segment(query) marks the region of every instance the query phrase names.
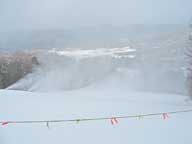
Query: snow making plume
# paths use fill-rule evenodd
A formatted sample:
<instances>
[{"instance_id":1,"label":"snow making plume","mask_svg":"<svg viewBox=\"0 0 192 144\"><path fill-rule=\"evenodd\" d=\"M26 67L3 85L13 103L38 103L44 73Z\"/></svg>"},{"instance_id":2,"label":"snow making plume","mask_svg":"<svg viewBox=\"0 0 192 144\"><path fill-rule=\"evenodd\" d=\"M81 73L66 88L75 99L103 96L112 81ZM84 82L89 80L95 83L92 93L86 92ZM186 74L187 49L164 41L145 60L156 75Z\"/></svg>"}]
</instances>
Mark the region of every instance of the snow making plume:
<instances>
[{"instance_id":1,"label":"snow making plume","mask_svg":"<svg viewBox=\"0 0 192 144\"><path fill-rule=\"evenodd\" d=\"M60 50L56 49L52 49L47 51L43 51L38 54L38 60L41 64L35 69L34 69L33 73L29 74L24 78L15 84L9 87L8 89L17 89L33 91L51 91L66 90L70 90L82 88L93 84L97 82L105 80L118 71L120 72L135 56L135 50L128 47L121 48L117 48L107 49L103 48L91 50L71 49Z\"/></svg>"}]
</instances>

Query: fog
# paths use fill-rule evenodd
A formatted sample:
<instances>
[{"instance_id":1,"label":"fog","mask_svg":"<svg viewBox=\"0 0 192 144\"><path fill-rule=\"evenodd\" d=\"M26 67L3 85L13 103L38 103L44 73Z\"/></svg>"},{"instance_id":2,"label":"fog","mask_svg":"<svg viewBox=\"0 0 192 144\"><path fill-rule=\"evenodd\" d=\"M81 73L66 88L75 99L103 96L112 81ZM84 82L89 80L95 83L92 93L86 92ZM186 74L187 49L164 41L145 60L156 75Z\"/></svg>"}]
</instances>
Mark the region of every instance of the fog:
<instances>
[{"instance_id":1,"label":"fog","mask_svg":"<svg viewBox=\"0 0 192 144\"><path fill-rule=\"evenodd\" d=\"M132 46L113 48L95 48L86 49L76 48L70 49L72 48L60 49L62 48L45 49L38 51L37 58L40 64L34 68L33 72L27 75L16 83L7 88L10 89L16 90L39 91L43 92L58 91L70 91L84 88L88 89L92 88L107 89L116 89L130 91L140 91L182 94L186 94L184 68L183 49L186 45L185 36L181 33L175 33L168 38L167 38L167 34L161 37L166 37L166 39L161 40L160 37L151 41L151 44L144 43L145 47ZM138 45L142 43L138 43Z\"/></svg>"},{"instance_id":2,"label":"fog","mask_svg":"<svg viewBox=\"0 0 192 144\"><path fill-rule=\"evenodd\" d=\"M111 83L120 83L138 90L154 91L179 93L186 94L184 68L185 68L184 55L183 51L187 46L189 32L188 25L192 16L192 0L93 0L26 0L0 0L0 51L11 51L21 49L40 49L47 48L37 57L42 67L40 67L10 88L35 91L58 90L62 89L67 90L76 89L92 85L104 79L103 84L107 81L105 78L110 78ZM129 47L135 49L137 52L131 61L122 58L120 62L110 57L87 58L76 61L76 58L60 57L53 55L44 55L52 48L76 50L95 50L96 54L101 47L107 50L115 48L124 48ZM54 86L52 84L53 80L57 82ZM120 76L123 70L124 78ZM114 84L118 87L119 84Z\"/></svg>"},{"instance_id":3,"label":"fog","mask_svg":"<svg viewBox=\"0 0 192 144\"><path fill-rule=\"evenodd\" d=\"M0 30L2 31L6 30L27 29L56 29L70 29L82 27L86 27L102 25L107 25L122 26L130 24L187 24L191 18L192 12L192 0L30 0L0 0Z\"/></svg>"}]
</instances>

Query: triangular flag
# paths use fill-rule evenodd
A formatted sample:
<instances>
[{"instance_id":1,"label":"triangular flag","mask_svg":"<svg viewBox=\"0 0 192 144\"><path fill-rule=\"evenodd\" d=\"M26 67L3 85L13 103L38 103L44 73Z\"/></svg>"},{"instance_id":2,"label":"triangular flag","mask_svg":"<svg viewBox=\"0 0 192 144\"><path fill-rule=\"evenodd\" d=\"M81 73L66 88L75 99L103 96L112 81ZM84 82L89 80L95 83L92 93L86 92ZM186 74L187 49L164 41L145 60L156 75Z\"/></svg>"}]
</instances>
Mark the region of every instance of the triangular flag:
<instances>
[{"instance_id":1,"label":"triangular flag","mask_svg":"<svg viewBox=\"0 0 192 144\"><path fill-rule=\"evenodd\" d=\"M48 120L46 123L46 126L49 130L50 128L50 126Z\"/></svg>"},{"instance_id":2,"label":"triangular flag","mask_svg":"<svg viewBox=\"0 0 192 144\"><path fill-rule=\"evenodd\" d=\"M138 118L139 120L143 119L143 116L139 115Z\"/></svg>"},{"instance_id":3,"label":"triangular flag","mask_svg":"<svg viewBox=\"0 0 192 144\"><path fill-rule=\"evenodd\" d=\"M8 122L3 122L2 125L6 125L10 123Z\"/></svg>"},{"instance_id":4,"label":"triangular flag","mask_svg":"<svg viewBox=\"0 0 192 144\"><path fill-rule=\"evenodd\" d=\"M112 125L119 123L118 122L117 118L113 117L110 119Z\"/></svg>"},{"instance_id":5,"label":"triangular flag","mask_svg":"<svg viewBox=\"0 0 192 144\"><path fill-rule=\"evenodd\" d=\"M76 124L79 124L80 120L78 118L76 121Z\"/></svg>"},{"instance_id":6,"label":"triangular flag","mask_svg":"<svg viewBox=\"0 0 192 144\"><path fill-rule=\"evenodd\" d=\"M168 113L163 113L163 118L164 120L168 118L169 118L169 117Z\"/></svg>"}]
</instances>

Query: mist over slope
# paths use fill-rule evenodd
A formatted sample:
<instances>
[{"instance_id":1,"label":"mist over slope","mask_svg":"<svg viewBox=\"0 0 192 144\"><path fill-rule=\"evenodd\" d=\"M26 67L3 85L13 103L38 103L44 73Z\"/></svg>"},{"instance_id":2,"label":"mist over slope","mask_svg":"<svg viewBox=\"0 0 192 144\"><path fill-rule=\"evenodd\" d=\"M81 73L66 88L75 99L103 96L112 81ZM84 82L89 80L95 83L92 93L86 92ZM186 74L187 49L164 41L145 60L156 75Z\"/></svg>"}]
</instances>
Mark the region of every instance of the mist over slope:
<instances>
[{"instance_id":1,"label":"mist over slope","mask_svg":"<svg viewBox=\"0 0 192 144\"><path fill-rule=\"evenodd\" d=\"M73 90L89 86L94 86L98 87L102 85L106 85L110 88L116 87L125 88L130 90L149 91L169 92L178 93L185 93L184 84L185 86L184 77L184 73L182 67L182 63L179 65L178 60L172 57L166 58L165 52L159 53L162 52L158 49L152 49L145 54L141 49L136 49L126 46L128 47L116 48L101 48L89 50L81 49L57 49L45 50L39 51L37 56L40 63L40 65L35 68L34 71L19 81L8 88L8 89L12 89L32 91L45 91L43 92L52 91ZM175 52L175 49L172 50Z\"/></svg>"},{"instance_id":2,"label":"mist over slope","mask_svg":"<svg viewBox=\"0 0 192 144\"><path fill-rule=\"evenodd\" d=\"M71 31L33 31L34 37L29 37L30 33L26 33L26 37L27 41L23 41L28 45L29 51L35 51L36 56L40 64L32 72L16 83L7 89L16 89L34 91L72 90L94 85L100 86L99 85L107 83L118 87L118 83L126 87L133 90L166 92L184 94L186 93L185 82L185 67L184 50L187 46L188 40L188 30L185 26L177 25L158 25L154 26L150 25L134 25L136 26L122 27L104 26L97 29L89 28L83 29L78 29ZM34 47L34 45L30 45L29 41L36 45L35 49L30 49L30 47ZM19 41L15 41L20 45L15 46L22 46L18 43L23 37L18 36ZM10 38L7 44L13 44ZM36 40L40 40L38 45ZM7 49L9 45L4 45Z\"/></svg>"}]
</instances>

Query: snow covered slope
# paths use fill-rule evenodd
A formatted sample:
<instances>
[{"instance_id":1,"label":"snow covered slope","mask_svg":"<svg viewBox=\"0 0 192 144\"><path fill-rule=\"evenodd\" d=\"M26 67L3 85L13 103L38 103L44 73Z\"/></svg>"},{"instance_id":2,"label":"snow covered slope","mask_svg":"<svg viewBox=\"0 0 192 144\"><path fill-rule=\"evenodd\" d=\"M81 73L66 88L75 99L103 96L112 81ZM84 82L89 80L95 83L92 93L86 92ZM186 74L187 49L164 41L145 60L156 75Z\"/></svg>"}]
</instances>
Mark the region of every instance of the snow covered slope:
<instances>
[{"instance_id":1,"label":"snow covered slope","mask_svg":"<svg viewBox=\"0 0 192 144\"><path fill-rule=\"evenodd\" d=\"M47 93L28 92L5 90L0 90L0 120L4 121L11 120L40 120L63 119L70 119L104 117L108 117L128 115L151 113L172 111L190 109L192 108L192 104L186 96L165 94L145 93L134 92L120 86L115 88L105 83L104 85L94 86L77 90L71 91ZM192 119L192 113L182 113L184 114L172 115L171 114L169 119L163 120L161 116L149 117L140 120L136 119L121 119L118 124L112 126L108 120L99 121L81 122L77 124L72 122L62 123L50 123L50 129L48 129L44 123L40 124L11 124L4 126L0 126L0 144L50 144L57 143L55 144L66 143L73 144L77 143L82 144L91 144L106 143L115 144L119 143L124 144L174 144L191 144L192 142L191 131L192 127L191 123Z\"/></svg>"}]
</instances>

